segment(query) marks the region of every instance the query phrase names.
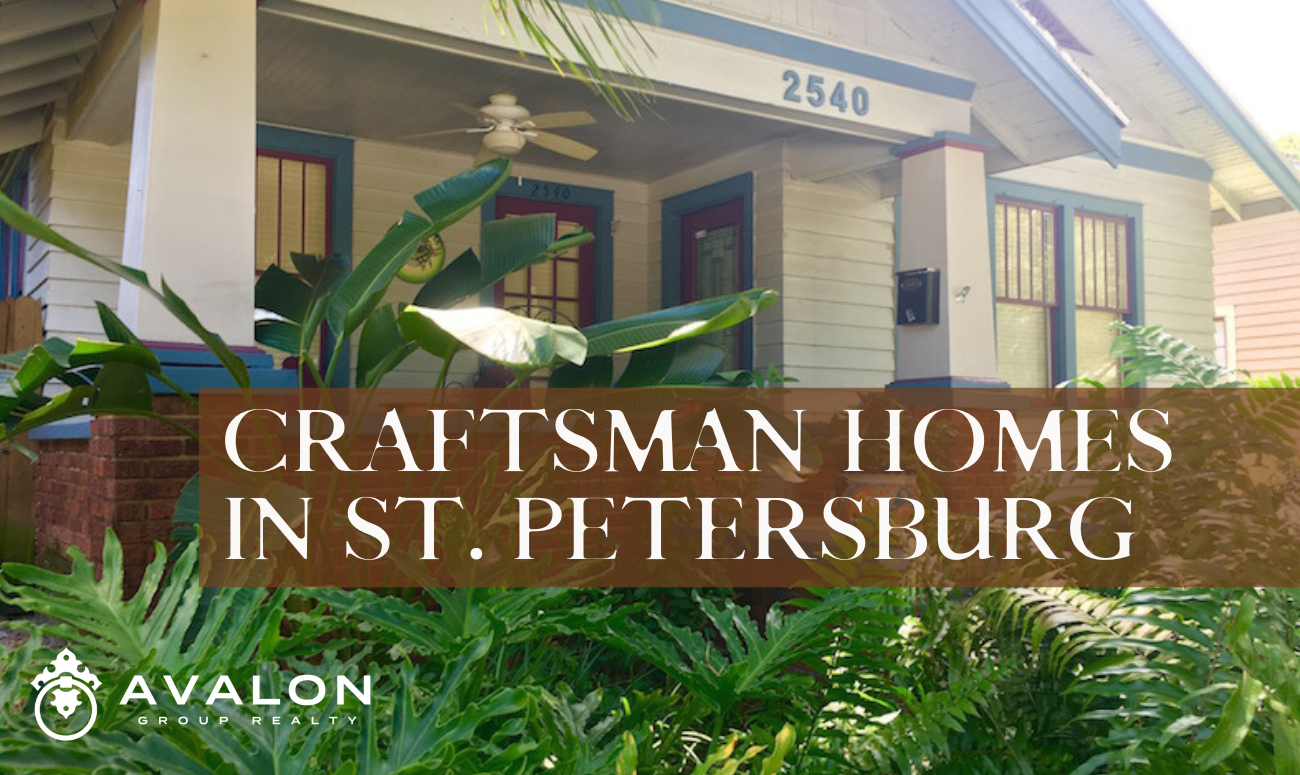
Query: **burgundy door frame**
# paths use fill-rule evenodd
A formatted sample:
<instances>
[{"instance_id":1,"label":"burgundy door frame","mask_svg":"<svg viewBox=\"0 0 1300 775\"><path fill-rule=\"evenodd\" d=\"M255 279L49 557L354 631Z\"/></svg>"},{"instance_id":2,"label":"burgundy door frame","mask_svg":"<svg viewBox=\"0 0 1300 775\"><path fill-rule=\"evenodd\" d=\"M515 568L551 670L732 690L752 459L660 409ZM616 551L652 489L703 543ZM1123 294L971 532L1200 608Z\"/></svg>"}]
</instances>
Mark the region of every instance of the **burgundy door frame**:
<instances>
[{"instance_id":1,"label":"burgundy door frame","mask_svg":"<svg viewBox=\"0 0 1300 775\"><path fill-rule=\"evenodd\" d=\"M681 214L680 219L680 302L684 304L700 300L698 289L698 260L695 236L700 230L712 230L730 226L737 226L737 242L735 275L739 287L726 293L748 290L751 286L746 248L749 238L746 214L746 202L742 196L719 203L710 205ZM738 364L739 368L752 369L753 349L752 321L746 321L740 325Z\"/></svg>"},{"instance_id":2,"label":"burgundy door frame","mask_svg":"<svg viewBox=\"0 0 1300 775\"><path fill-rule=\"evenodd\" d=\"M744 252L742 248L746 235L743 200L736 199L691 212L681 216L681 302L686 303L699 300L697 285L698 258L696 254L695 234L702 230L712 230L733 225L738 228L736 276L740 284L744 285L745 267Z\"/></svg>"}]
</instances>

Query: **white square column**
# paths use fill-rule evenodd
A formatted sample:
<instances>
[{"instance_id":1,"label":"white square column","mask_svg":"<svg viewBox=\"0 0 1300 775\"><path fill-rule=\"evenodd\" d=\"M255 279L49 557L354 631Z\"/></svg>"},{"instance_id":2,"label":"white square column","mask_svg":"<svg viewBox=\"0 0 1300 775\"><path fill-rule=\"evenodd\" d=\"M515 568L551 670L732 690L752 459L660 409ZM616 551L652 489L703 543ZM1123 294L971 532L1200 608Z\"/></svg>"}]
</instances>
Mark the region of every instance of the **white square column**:
<instances>
[{"instance_id":1,"label":"white square column","mask_svg":"<svg viewBox=\"0 0 1300 775\"><path fill-rule=\"evenodd\" d=\"M233 346L253 346L256 135L256 3L251 0L147 0L143 13L140 63L136 97L123 254L123 263L144 270L158 289L162 279L191 306L201 322ZM199 341L160 305L124 282L117 312L146 341L189 344Z\"/></svg>"},{"instance_id":2,"label":"white square column","mask_svg":"<svg viewBox=\"0 0 1300 775\"><path fill-rule=\"evenodd\" d=\"M965 136L946 133L901 147L894 152L902 159L902 201L899 231L899 271L932 268L940 270L939 322L931 325L897 325L895 387L1007 387L998 377L997 356L986 183L985 148Z\"/></svg>"}]
</instances>

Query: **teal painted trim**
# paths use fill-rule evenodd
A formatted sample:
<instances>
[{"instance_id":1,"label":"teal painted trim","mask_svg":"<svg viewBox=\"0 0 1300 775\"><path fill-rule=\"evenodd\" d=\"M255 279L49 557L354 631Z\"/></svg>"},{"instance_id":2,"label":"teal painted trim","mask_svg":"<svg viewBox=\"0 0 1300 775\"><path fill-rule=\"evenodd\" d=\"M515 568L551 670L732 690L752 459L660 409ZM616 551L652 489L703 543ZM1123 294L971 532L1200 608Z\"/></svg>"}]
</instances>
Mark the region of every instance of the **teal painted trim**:
<instances>
[{"instance_id":1,"label":"teal painted trim","mask_svg":"<svg viewBox=\"0 0 1300 775\"><path fill-rule=\"evenodd\" d=\"M330 160L332 180L330 195L331 224L330 235L330 251L352 257L354 169L354 144L351 138L342 137L264 125L257 125L257 148L265 150L326 158ZM345 387L349 385L351 346L344 346L341 352L339 366L335 372L333 387ZM327 330L322 343L323 350L331 352L336 343Z\"/></svg>"},{"instance_id":2,"label":"teal painted trim","mask_svg":"<svg viewBox=\"0 0 1300 775\"><path fill-rule=\"evenodd\" d=\"M894 239L893 252L893 266L895 277L901 269L901 257L902 223L904 198L901 194L894 197L893 210L893 235ZM898 360L900 333L900 327L895 323L892 328L893 344L893 368L896 378L898 370ZM891 296L891 300L895 305L890 311L890 319L896 321L897 315L897 280L894 284L895 288Z\"/></svg>"},{"instance_id":3,"label":"teal painted trim","mask_svg":"<svg viewBox=\"0 0 1300 775\"><path fill-rule=\"evenodd\" d=\"M72 440L89 439L91 435L90 430L91 417L74 417L35 428L28 432L28 438L35 441Z\"/></svg>"},{"instance_id":4,"label":"teal painted trim","mask_svg":"<svg viewBox=\"0 0 1300 775\"><path fill-rule=\"evenodd\" d=\"M598 323L613 319L613 290L614 282L613 235L614 195L611 190L601 189L527 178L510 178L501 186L496 195L522 199L593 208L595 212L595 273L596 297L595 318ZM531 194L535 184L548 185L554 188L561 187L569 193L568 198L559 199ZM480 210L482 221L497 219L496 196L483 204ZM495 305L495 290L489 287L481 292L479 301L486 306Z\"/></svg>"},{"instance_id":5,"label":"teal painted trim","mask_svg":"<svg viewBox=\"0 0 1300 775\"><path fill-rule=\"evenodd\" d=\"M993 148L975 136L963 133L948 131L940 131L932 137L923 137L892 148L891 153L896 157L902 159L932 150L945 147L956 147L979 152L986 153Z\"/></svg>"},{"instance_id":6,"label":"teal painted trim","mask_svg":"<svg viewBox=\"0 0 1300 775\"><path fill-rule=\"evenodd\" d=\"M1024 13L1009 0L953 0L956 4L981 31L1053 105L1105 160L1114 165L1119 165L1122 155L1121 141L1122 120L1093 87L1062 55Z\"/></svg>"},{"instance_id":7,"label":"teal painted trim","mask_svg":"<svg viewBox=\"0 0 1300 775\"><path fill-rule=\"evenodd\" d=\"M607 13L623 13L633 21L815 66L823 67L942 96L969 101L973 94L975 82L908 63L872 55L689 7L662 2L652 3L647 0L625 0L617 4L608 0L560 0L566 4Z\"/></svg>"},{"instance_id":8,"label":"teal painted trim","mask_svg":"<svg viewBox=\"0 0 1300 775\"><path fill-rule=\"evenodd\" d=\"M990 245L989 260L996 290L995 208L998 197L1055 207L1060 226L1058 238L1058 303L1053 315L1053 379L1056 385L1077 376L1077 329L1074 311L1076 295L1074 259L1074 216L1076 211L1127 218L1129 222L1129 271L1130 311L1125 317L1126 322L1136 325L1145 324L1145 291L1143 209L1140 203L1125 201L989 177L987 187Z\"/></svg>"},{"instance_id":9,"label":"teal painted trim","mask_svg":"<svg viewBox=\"0 0 1300 775\"><path fill-rule=\"evenodd\" d=\"M1204 160L1199 157L1168 150L1127 142L1123 142L1121 166L1131 167L1178 176L1203 182L1210 182L1214 174L1213 168Z\"/></svg>"},{"instance_id":10,"label":"teal painted trim","mask_svg":"<svg viewBox=\"0 0 1300 775\"><path fill-rule=\"evenodd\" d=\"M1053 364L1053 384L1058 385L1078 375L1077 342L1077 316L1073 314L1077 295L1074 262L1076 252L1075 233L1073 223L1076 204L1068 201L1057 206L1059 227L1057 240L1058 260L1057 278L1058 282L1058 303L1052 314ZM1100 208L1088 208L1092 211L1100 211ZM1108 214L1122 214L1117 211ZM1133 217L1129 216L1132 224Z\"/></svg>"},{"instance_id":11,"label":"teal painted trim","mask_svg":"<svg viewBox=\"0 0 1300 775\"><path fill-rule=\"evenodd\" d=\"M683 217L690 213L740 198L743 203L744 233L742 243L742 271L741 284L744 289L754 288L753 229L753 173L747 172L661 201L661 306L670 307L682 304L681 291L682 284L681 225ZM742 324L742 369L753 369L753 322L751 318Z\"/></svg>"},{"instance_id":12,"label":"teal painted trim","mask_svg":"<svg viewBox=\"0 0 1300 775\"><path fill-rule=\"evenodd\" d=\"M1112 4L1138 32L1165 64L1233 139L1256 163L1293 207L1300 209L1300 179L1291 163L1285 160L1271 143L1144 0L1112 0Z\"/></svg>"},{"instance_id":13,"label":"teal painted trim","mask_svg":"<svg viewBox=\"0 0 1300 775\"><path fill-rule=\"evenodd\" d=\"M171 347L155 345L151 347L158 358L167 377L187 392L196 394L205 389L238 387L229 373L211 351L200 347ZM274 368L274 359L266 352L249 348L242 348L236 353L248 368L252 388L297 388L297 370ZM171 388L151 378L154 394L169 394L173 392Z\"/></svg>"},{"instance_id":14,"label":"teal painted trim","mask_svg":"<svg viewBox=\"0 0 1300 775\"><path fill-rule=\"evenodd\" d=\"M1115 199L992 177L987 180L991 208L993 197L998 196L1059 207L1068 205L1074 209L1080 209L1095 213L1133 218L1140 217L1143 206L1137 202Z\"/></svg>"}]
</instances>

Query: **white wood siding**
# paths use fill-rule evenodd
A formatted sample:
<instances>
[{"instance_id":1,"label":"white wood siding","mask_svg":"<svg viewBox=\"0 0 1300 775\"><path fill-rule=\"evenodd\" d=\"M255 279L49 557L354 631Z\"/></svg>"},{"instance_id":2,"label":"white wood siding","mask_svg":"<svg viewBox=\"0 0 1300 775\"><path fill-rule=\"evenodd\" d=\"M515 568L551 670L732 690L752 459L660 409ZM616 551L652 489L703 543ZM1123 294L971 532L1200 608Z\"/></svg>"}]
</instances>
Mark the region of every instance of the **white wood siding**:
<instances>
[{"instance_id":1,"label":"white wood siding","mask_svg":"<svg viewBox=\"0 0 1300 775\"><path fill-rule=\"evenodd\" d=\"M53 120L32 161L28 209L70 239L109 258L121 261L129 165L129 145L108 146L90 142L66 140L63 118ZM102 301L116 308L119 282L83 261L37 240L26 238L25 293L42 301L46 334L72 340L79 338L103 338L95 301Z\"/></svg>"},{"instance_id":2,"label":"white wood siding","mask_svg":"<svg viewBox=\"0 0 1300 775\"><path fill-rule=\"evenodd\" d=\"M1200 181L1127 167L1113 169L1103 161L1085 157L1077 157L999 175L999 178L1142 204L1143 256L1146 323L1161 326L1212 357L1214 350L1213 328L1214 306L1213 248L1209 184Z\"/></svg>"},{"instance_id":3,"label":"white wood siding","mask_svg":"<svg viewBox=\"0 0 1300 775\"><path fill-rule=\"evenodd\" d=\"M809 387L880 387L894 380L894 200L875 198L865 193L787 178L785 187L784 270L784 350L786 371Z\"/></svg>"}]
</instances>

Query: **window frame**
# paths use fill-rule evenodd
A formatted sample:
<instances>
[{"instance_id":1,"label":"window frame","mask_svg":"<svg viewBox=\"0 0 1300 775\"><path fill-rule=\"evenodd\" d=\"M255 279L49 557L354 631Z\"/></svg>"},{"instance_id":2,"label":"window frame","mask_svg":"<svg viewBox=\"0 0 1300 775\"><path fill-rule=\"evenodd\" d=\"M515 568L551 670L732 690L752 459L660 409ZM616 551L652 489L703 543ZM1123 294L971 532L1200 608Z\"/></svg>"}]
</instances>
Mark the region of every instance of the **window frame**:
<instances>
[{"instance_id":1,"label":"window frame","mask_svg":"<svg viewBox=\"0 0 1300 775\"><path fill-rule=\"evenodd\" d=\"M1052 387L1078 377L1076 309L1080 307L1075 280L1076 251L1074 225L1076 213L1106 218L1127 220L1128 280L1129 310L1121 316L1128 324L1141 325L1145 322L1145 292L1143 258L1143 206L1138 203L989 177L987 184L987 198L989 233L989 263L993 289L997 287L996 207L999 200L1053 208L1057 211L1057 304L1052 319ZM995 292L994 308L996 337L997 298Z\"/></svg>"},{"instance_id":2,"label":"window frame","mask_svg":"<svg viewBox=\"0 0 1300 775\"><path fill-rule=\"evenodd\" d=\"M25 278L27 241L26 235L4 223L0 223L0 299L20 298L25 292ZM30 155L24 151L12 169L7 179L3 181L3 193L24 209L29 206L30 185Z\"/></svg>"},{"instance_id":3,"label":"window frame","mask_svg":"<svg viewBox=\"0 0 1300 775\"><path fill-rule=\"evenodd\" d=\"M326 240L329 252L348 256L352 262L353 209L354 142L349 138L259 124L256 129L256 153L268 152L273 155L290 158L294 156L331 160L327 189L330 224ZM346 346L341 349L339 366L336 370L333 387L347 387L350 370L351 346ZM326 330L322 336L322 350L332 350L334 345L331 334ZM255 269L256 256L249 256Z\"/></svg>"}]
</instances>

